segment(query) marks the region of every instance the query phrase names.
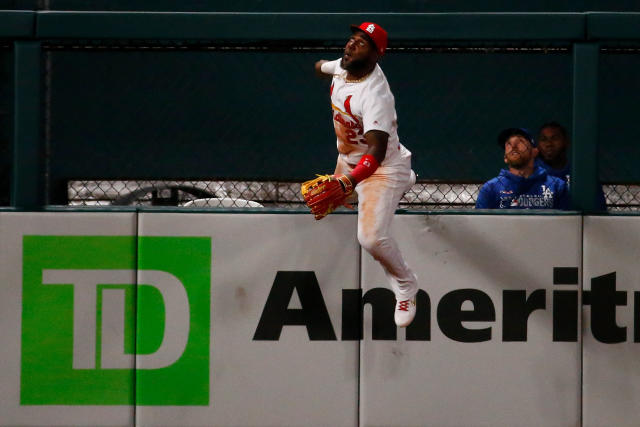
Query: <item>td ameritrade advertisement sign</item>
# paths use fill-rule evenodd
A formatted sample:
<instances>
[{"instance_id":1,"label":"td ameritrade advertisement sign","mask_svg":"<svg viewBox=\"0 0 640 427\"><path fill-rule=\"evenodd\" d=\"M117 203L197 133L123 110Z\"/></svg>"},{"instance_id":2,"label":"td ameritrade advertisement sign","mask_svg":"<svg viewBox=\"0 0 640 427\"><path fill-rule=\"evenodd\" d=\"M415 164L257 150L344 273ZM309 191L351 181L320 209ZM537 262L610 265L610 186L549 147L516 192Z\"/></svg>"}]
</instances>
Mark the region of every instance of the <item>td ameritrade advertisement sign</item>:
<instances>
[{"instance_id":1,"label":"td ameritrade advertisement sign","mask_svg":"<svg viewBox=\"0 0 640 427\"><path fill-rule=\"evenodd\" d=\"M0 214L0 324L0 367L4 381L0 391L0 425L174 425L178 426L277 425L443 425L542 426L579 425L581 409L599 422L585 425L622 425L616 417L623 412L637 414L637 369L625 369L615 378L616 366L634 366L639 338L640 288L637 281L637 228L629 221L612 230L611 217L586 227L583 259L581 218L398 215L393 233L421 281L416 322L408 329L398 329L393 322L394 299L380 265L357 246L355 215L336 215L319 222L302 215L144 213L139 215L77 214Z\"/></svg>"},{"instance_id":2,"label":"td ameritrade advertisement sign","mask_svg":"<svg viewBox=\"0 0 640 427\"><path fill-rule=\"evenodd\" d=\"M64 236L26 235L23 239L23 276L21 374L20 404L28 405L209 405L211 239L207 237Z\"/></svg>"}]
</instances>

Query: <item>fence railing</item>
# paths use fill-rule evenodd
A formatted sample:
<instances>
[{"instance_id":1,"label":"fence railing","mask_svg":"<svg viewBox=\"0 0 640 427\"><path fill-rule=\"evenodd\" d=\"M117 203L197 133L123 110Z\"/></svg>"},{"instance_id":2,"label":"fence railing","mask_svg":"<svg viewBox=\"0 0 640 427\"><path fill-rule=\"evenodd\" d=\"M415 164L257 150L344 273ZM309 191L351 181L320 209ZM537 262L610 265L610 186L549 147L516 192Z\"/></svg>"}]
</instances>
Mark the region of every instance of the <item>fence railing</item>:
<instances>
[{"instance_id":1,"label":"fence railing","mask_svg":"<svg viewBox=\"0 0 640 427\"><path fill-rule=\"evenodd\" d=\"M68 205L73 206L161 206L246 208L251 207L290 208L304 208L304 202L300 193L300 182L250 181L216 180L208 181L152 180L78 180L68 182ZM415 210L467 209L473 209L482 183L438 182L418 181L401 199L400 208ZM618 184L603 185L608 211L640 211L640 185Z\"/></svg>"}]
</instances>

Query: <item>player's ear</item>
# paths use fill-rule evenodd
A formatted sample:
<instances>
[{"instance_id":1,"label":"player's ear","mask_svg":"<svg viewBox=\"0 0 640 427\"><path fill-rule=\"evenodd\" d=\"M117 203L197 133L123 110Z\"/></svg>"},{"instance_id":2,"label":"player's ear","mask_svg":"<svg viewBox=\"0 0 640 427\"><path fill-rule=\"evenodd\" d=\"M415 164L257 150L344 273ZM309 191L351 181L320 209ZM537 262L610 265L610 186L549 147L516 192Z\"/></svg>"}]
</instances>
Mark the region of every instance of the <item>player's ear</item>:
<instances>
[{"instance_id":1,"label":"player's ear","mask_svg":"<svg viewBox=\"0 0 640 427\"><path fill-rule=\"evenodd\" d=\"M503 160L506 165L507 162L507 158L506 153L503 157Z\"/></svg>"},{"instance_id":2,"label":"player's ear","mask_svg":"<svg viewBox=\"0 0 640 427\"><path fill-rule=\"evenodd\" d=\"M538 156L539 152L539 149L537 147L533 147L532 152L534 158Z\"/></svg>"}]
</instances>

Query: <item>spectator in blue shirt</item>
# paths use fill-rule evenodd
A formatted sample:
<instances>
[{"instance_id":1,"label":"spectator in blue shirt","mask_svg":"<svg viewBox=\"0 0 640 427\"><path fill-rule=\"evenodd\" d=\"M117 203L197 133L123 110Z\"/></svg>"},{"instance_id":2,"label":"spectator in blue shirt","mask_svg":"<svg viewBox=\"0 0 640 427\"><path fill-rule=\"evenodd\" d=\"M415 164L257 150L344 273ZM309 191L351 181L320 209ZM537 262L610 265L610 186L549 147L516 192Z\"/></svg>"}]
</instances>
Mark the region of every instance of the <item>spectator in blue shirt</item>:
<instances>
[{"instance_id":1,"label":"spectator in blue shirt","mask_svg":"<svg viewBox=\"0 0 640 427\"><path fill-rule=\"evenodd\" d=\"M567 183L568 188L570 185L571 165L567 154L570 143L569 137L565 129L561 124L552 121L544 124L540 128L538 134L538 140L539 156L536 160L536 165L544 168L549 175L560 178ZM598 184L597 191L597 205L599 210L606 211L606 201L602 187Z\"/></svg>"},{"instance_id":2,"label":"spectator in blue shirt","mask_svg":"<svg viewBox=\"0 0 640 427\"><path fill-rule=\"evenodd\" d=\"M484 184L480 190L476 205L476 209L569 209L569 198L567 184L562 180L548 174L544 168L535 165L535 160L538 155L538 150L535 140L526 129L518 128L509 128L502 131L498 137L498 143L504 150L504 161L508 167L500 171L499 176L490 180Z\"/></svg>"}]
</instances>

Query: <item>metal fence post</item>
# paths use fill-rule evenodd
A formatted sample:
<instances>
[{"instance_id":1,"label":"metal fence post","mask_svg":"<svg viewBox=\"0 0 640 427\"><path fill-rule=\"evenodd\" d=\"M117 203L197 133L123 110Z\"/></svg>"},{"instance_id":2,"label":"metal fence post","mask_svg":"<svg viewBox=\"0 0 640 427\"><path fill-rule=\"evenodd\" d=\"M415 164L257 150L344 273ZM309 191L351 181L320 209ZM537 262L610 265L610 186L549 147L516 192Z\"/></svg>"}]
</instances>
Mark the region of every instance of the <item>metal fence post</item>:
<instances>
[{"instance_id":1,"label":"metal fence post","mask_svg":"<svg viewBox=\"0 0 640 427\"><path fill-rule=\"evenodd\" d=\"M598 81L599 43L576 43L574 47L573 94L573 135L571 149L572 168L571 177L571 191L572 209L588 213L597 211L597 188L599 184L598 169Z\"/></svg>"},{"instance_id":2,"label":"metal fence post","mask_svg":"<svg viewBox=\"0 0 640 427\"><path fill-rule=\"evenodd\" d=\"M14 125L12 178L10 202L11 206L27 209L36 209L45 205L45 198L43 181L44 173L44 152L42 148L41 131L40 132L41 86L41 45L39 41L14 41Z\"/></svg>"}]
</instances>

